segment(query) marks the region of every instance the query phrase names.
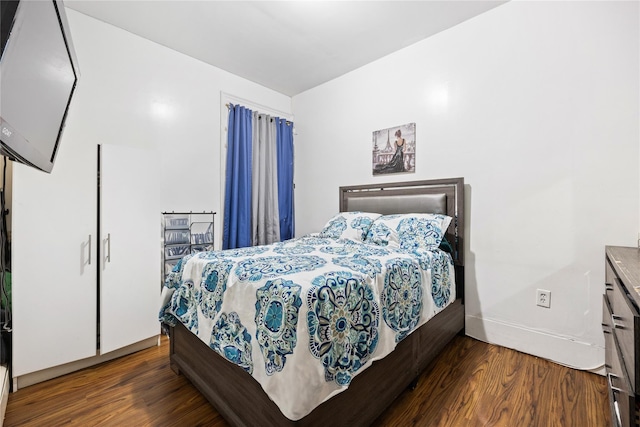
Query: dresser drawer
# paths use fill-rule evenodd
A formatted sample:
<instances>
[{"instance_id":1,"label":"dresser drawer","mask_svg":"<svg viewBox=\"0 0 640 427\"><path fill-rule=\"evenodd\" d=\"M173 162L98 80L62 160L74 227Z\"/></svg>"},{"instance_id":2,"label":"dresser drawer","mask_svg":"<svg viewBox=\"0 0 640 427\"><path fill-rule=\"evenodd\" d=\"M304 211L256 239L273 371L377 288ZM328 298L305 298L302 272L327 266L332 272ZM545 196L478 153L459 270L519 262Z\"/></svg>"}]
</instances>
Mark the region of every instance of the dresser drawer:
<instances>
[{"instance_id":1,"label":"dresser drawer","mask_svg":"<svg viewBox=\"0 0 640 427\"><path fill-rule=\"evenodd\" d=\"M614 334L607 330L606 325L603 330L605 339L605 365L607 377L610 401L611 418L614 425L624 427L631 426L635 426L635 396L627 379L622 358L620 353L620 349Z\"/></svg>"},{"instance_id":2,"label":"dresser drawer","mask_svg":"<svg viewBox=\"0 0 640 427\"><path fill-rule=\"evenodd\" d=\"M636 309L630 300L618 278L615 276L612 284L607 284L606 293L606 299L610 303L611 314L607 322L611 328L619 344L620 350L632 388L633 392L640 392L640 370L638 366L640 351L637 333L640 333L640 317Z\"/></svg>"}]
</instances>

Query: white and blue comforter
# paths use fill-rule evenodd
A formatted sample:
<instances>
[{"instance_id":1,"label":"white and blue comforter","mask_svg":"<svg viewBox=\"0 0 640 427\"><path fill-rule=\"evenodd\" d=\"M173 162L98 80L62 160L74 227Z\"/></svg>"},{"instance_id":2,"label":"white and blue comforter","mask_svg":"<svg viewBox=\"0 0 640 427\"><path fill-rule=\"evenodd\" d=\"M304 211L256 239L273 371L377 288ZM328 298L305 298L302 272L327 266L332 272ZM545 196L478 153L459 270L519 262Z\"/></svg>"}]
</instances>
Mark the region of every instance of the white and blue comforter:
<instances>
[{"instance_id":1,"label":"white and blue comforter","mask_svg":"<svg viewBox=\"0 0 640 427\"><path fill-rule=\"evenodd\" d=\"M272 245L213 252L204 252L182 258L165 283L160 321L170 324L182 323L221 356L238 365L254 377L287 418L294 420L302 418L322 402L346 389L353 378L373 362L389 354L400 341L455 299L454 270L450 255L440 250L412 252L348 240L308 236Z\"/></svg>"}]
</instances>

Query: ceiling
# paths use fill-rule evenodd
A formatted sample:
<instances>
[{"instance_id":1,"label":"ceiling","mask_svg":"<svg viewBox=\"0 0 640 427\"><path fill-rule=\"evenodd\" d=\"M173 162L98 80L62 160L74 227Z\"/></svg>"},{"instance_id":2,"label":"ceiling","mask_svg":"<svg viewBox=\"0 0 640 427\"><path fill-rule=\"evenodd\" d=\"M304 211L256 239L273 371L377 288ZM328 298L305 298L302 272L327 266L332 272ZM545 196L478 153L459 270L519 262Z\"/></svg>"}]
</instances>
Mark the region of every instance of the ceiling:
<instances>
[{"instance_id":1,"label":"ceiling","mask_svg":"<svg viewBox=\"0 0 640 427\"><path fill-rule=\"evenodd\" d=\"M171 1L149 0L65 0L64 4L70 8L185 54L286 95L292 96L324 83L493 8L506 1L450 1L202 1L175 0Z\"/></svg>"}]
</instances>

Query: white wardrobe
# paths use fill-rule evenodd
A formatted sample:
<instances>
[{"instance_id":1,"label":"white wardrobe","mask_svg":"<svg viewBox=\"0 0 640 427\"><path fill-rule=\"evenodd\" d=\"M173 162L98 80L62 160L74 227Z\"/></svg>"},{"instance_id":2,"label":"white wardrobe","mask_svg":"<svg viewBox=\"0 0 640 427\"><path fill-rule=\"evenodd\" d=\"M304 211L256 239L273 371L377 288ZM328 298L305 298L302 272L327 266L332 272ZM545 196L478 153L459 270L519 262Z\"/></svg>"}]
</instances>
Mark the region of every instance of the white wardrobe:
<instances>
[{"instance_id":1,"label":"white wardrobe","mask_svg":"<svg viewBox=\"0 0 640 427\"><path fill-rule=\"evenodd\" d=\"M159 162L157 154L150 150L112 145L78 144L62 144L52 174L47 174L19 164L14 164L13 179L12 265L13 321L13 350L12 373L14 389L47 379L157 343L160 327L157 319L161 281L159 183Z\"/></svg>"}]
</instances>

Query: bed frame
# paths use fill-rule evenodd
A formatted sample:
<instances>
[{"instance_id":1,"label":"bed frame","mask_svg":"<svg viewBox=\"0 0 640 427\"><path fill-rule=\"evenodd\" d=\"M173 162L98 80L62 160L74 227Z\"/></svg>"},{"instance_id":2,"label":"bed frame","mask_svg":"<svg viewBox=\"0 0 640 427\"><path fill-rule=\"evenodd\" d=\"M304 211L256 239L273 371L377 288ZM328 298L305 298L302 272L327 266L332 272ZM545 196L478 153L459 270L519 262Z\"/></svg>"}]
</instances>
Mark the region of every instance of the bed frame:
<instances>
[{"instance_id":1,"label":"bed frame","mask_svg":"<svg viewBox=\"0 0 640 427\"><path fill-rule=\"evenodd\" d=\"M464 331L464 178L340 187L340 210L388 213L445 213L453 218L446 235L454 250L453 256L456 270L456 300L418 329L401 341L394 351L356 376L347 390L327 400L302 419L295 421L287 419L261 388L260 384L241 368L220 356L181 324L170 329L170 363L172 369L188 378L230 424L236 426L368 426L408 387L415 384L419 375L442 350L455 335ZM371 396L376 396L373 406Z\"/></svg>"}]
</instances>

